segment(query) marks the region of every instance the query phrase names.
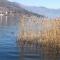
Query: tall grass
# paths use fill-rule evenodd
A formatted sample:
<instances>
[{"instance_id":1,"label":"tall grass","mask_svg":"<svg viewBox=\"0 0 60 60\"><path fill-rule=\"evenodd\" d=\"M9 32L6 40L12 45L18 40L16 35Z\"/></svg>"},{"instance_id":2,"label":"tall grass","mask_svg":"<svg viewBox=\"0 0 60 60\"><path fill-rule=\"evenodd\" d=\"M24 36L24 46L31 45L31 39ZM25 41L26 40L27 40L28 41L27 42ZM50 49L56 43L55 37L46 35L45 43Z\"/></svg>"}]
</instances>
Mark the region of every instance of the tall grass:
<instances>
[{"instance_id":1,"label":"tall grass","mask_svg":"<svg viewBox=\"0 0 60 60\"><path fill-rule=\"evenodd\" d=\"M35 43L37 45L38 48L38 45L40 45L40 49L42 49L43 54L45 57L43 57L44 58L44 60L59 60L59 56L60 56L60 20L43 20L41 21L40 19L39 22L36 22L36 20L33 21L34 23L31 22L31 25L33 25L34 24L36 26L38 24L39 27L38 28L41 28L40 30L34 31L33 27L29 25L30 26L24 25L25 24L29 23L29 22L25 22L23 25L25 26L22 26L23 31L21 31L21 34L19 36L19 40L22 41L23 43L32 44L33 45ZM31 28L31 30L27 31L25 30L27 26L28 28ZM29 21L29 20L28 21ZM22 23L23 23L23 22ZM32 27L32 28L31 27Z\"/></svg>"}]
</instances>

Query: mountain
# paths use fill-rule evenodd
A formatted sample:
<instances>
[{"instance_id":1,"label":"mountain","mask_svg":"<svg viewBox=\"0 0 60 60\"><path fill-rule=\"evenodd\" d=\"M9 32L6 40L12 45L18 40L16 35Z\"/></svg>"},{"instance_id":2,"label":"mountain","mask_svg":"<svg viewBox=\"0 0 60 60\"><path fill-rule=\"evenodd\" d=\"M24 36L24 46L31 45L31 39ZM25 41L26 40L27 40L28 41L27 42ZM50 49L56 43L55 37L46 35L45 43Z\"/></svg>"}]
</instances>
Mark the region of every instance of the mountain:
<instances>
[{"instance_id":1,"label":"mountain","mask_svg":"<svg viewBox=\"0 0 60 60\"><path fill-rule=\"evenodd\" d=\"M22 7L21 5L15 2L11 2L7 0L0 0L0 7L2 7L2 10L7 10L11 11L15 13L22 14L34 15L42 17L46 17L45 16L35 13L29 11L23 8ZM0 8L0 10L1 10L1 9Z\"/></svg>"},{"instance_id":2,"label":"mountain","mask_svg":"<svg viewBox=\"0 0 60 60\"><path fill-rule=\"evenodd\" d=\"M22 7L24 5L18 4L20 3L13 2L6 0L0 0L0 26L6 26L4 25L10 26L18 24L18 23L20 20L20 16L22 15L26 17L28 16L31 17L29 16L33 17L31 16L36 17L46 18L44 17L46 16L35 13L29 11Z\"/></svg>"},{"instance_id":3,"label":"mountain","mask_svg":"<svg viewBox=\"0 0 60 60\"><path fill-rule=\"evenodd\" d=\"M35 13L39 14L44 15L47 17L51 18L60 17L60 9L51 9L44 7L40 7L28 6L24 6L22 7L29 11Z\"/></svg>"},{"instance_id":4,"label":"mountain","mask_svg":"<svg viewBox=\"0 0 60 60\"><path fill-rule=\"evenodd\" d=\"M6 11L8 8L9 11L13 11L14 13L23 14L33 15L41 17L46 17L53 18L60 17L60 9L51 9L44 7L39 7L29 6L25 6L21 4L19 4L15 2L11 2L7 0L0 0L0 7L3 7L4 10L6 7ZM1 9L0 8L0 10L1 10Z\"/></svg>"}]
</instances>

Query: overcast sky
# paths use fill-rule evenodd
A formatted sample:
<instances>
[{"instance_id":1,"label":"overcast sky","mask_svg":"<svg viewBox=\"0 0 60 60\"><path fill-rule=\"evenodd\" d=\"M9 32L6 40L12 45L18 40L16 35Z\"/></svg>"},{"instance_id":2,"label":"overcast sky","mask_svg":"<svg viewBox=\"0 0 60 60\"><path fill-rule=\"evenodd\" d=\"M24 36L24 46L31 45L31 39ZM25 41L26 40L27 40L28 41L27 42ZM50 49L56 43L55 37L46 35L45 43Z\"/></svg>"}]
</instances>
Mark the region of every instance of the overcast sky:
<instances>
[{"instance_id":1,"label":"overcast sky","mask_svg":"<svg viewBox=\"0 0 60 60\"><path fill-rule=\"evenodd\" d=\"M44 7L57 9L60 8L60 0L9 0L11 1L20 3L25 5L32 6L39 6L37 7L43 6Z\"/></svg>"}]
</instances>

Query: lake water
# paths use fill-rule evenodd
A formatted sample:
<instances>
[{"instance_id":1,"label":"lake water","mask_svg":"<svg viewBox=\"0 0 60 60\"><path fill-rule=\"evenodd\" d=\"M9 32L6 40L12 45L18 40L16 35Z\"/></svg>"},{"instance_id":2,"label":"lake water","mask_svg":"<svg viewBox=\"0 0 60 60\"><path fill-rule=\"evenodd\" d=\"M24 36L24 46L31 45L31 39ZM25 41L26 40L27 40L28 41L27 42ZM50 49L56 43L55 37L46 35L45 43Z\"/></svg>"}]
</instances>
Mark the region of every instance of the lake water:
<instances>
[{"instance_id":1,"label":"lake water","mask_svg":"<svg viewBox=\"0 0 60 60\"><path fill-rule=\"evenodd\" d=\"M21 50L18 49L20 48L18 48L16 40L17 40L17 36L16 35L18 31L18 27L16 26L0 26L0 60L22 60L19 58L21 58L20 54L21 56L20 52L21 54ZM38 56L33 54L34 52L31 54L29 53L28 55L27 51L30 51L26 49L28 48L25 49L25 53L24 57L21 57L25 59L23 60L40 60L40 57Z\"/></svg>"},{"instance_id":2,"label":"lake water","mask_svg":"<svg viewBox=\"0 0 60 60\"><path fill-rule=\"evenodd\" d=\"M2 23L0 21L0 60L53 60L51 58L47 59L43 59L47 57L48 56L44 56L44 53L47 51L43 52L43 51L38 45L38 48L35 47L37 46L35 46L31 48L31 46L28 46L24 48L24 51L22 48L22 51L20 47L19 49L20 46L18 46L17 39L18 28L19 26L18 27L17 22L20 20L15 17L13 19L12 17L8 17L7 25L6 22L4 19L6 18L3 18ZM37 29L39 28L37 26L34 26L31 28L36 27L37 27L36 29ZM34 30L34 29L36 28L32 29ZM29 30L28 29L28 31L29 31ZM35 48L35 49L34 50L34 48ZM59 56L60 56L60 55L59 54ZM59 59L58 58L58 60L59 60Z\"/></svg>"},{"instance_id":3,"label":"lake water","mask_svg":"<svg viewBox=\"0 0 60 60\"><path fill-rule=\"evenodd\" d=\"M16 39L17 38L16 35L17 31L17 27L15 26L0 26L0 60L19 60L19 50L17 46Z\"/></svg>"}]
</instances>

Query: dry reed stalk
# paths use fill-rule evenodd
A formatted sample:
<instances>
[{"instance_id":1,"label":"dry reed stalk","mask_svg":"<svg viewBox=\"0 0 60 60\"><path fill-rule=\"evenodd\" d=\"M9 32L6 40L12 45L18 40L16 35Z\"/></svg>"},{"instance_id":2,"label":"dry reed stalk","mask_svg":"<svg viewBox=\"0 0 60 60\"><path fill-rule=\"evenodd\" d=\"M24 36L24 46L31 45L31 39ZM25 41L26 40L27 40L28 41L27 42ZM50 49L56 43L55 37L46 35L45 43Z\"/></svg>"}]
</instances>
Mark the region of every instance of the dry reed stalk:
<instances>
[{"instance_id":1,"label":"dry reed stalk","mask_svg":"<svg viewBox=\"0 0 60 60\"><path fill-rule=\"evenodd\" d=\"M25 42L28 42L34 44L32 43L37 43L38 41L38 44L42 44L42 48L41 48L44 54L45 58L45 60L49 60L49 58L52 58L50 60L58 60L58 58L60 54L60 20L45 20L42 22L41 23L45 29L45 30L38 32L37 33L33 31L23 32L25 31L21 32L21 33L19 37L19 40L21 40Z\"/></svg>"}]
</instances>

